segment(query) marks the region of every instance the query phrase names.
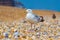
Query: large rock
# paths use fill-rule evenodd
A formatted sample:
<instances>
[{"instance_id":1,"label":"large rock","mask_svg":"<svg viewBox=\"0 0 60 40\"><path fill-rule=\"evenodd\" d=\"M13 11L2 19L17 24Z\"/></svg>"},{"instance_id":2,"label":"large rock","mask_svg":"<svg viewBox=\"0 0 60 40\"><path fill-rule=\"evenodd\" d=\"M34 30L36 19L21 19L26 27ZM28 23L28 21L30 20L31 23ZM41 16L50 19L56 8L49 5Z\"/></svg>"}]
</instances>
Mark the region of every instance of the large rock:
<instances>
[{"instance_id":1,"label":"large rock","mask_svg":"<svg viewBox=\"0 0 60 40\"><path fill-rule=\"evenodd\" d=\"M18 0L14 0L15 6L19 8L25 8L25 6Z\"/></svg>"},{"instance_id":2,"label":"large rock","mask_svg":"<svg viewBox=\"0 0 60 40\"><path fill-rule=\"evenodd\" d=\"M14 4L13 0L0 0L0 5L9 6L14 6Z\"/></svg>"},{"instance_id":3,"label":"large rock","mask_svg":"<svg viewBox=\"0 0 60 40\"><path fill-rule=\"evenodd\" d=\"M0 5L7 6L12 6L21 8L25 8L23 4L22 3L15 0L0 0Z\"/></svg>"}]
</instances>

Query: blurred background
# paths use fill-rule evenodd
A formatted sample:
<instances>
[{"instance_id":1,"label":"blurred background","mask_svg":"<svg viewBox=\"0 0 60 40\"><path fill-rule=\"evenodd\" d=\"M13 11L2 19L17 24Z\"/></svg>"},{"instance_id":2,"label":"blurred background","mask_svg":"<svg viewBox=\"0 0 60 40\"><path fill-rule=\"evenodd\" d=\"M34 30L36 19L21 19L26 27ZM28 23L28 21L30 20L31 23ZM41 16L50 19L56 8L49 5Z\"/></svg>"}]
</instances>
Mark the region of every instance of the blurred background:
<instances>
[{"instance_id":1,"label":"blurred background","mask_svg":"<svg viewBox=\"0 0 60 40\"><path fill-rule=\"evenodd\" d=\"M49 10L56 11L60 11L60 0L0 0L0 5L11 6L21 8L27 8L39 10Z\"/></svg>"}]
</instances>

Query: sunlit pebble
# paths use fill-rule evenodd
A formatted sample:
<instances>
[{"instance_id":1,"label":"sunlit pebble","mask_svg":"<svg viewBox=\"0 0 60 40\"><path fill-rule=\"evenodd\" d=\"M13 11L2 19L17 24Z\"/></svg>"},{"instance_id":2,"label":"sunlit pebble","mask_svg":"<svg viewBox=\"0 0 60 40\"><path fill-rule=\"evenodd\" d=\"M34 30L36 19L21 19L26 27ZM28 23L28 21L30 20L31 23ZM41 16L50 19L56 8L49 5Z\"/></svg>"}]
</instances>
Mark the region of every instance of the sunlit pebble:
<instances>
[{"instance_id":1,"label":"sunlit pebble","mask_svg":"<svg viewBox=\"0 0 60 40\"><path fill-rule=\"evenodd\" d=\"M29 26L31 25L28 23L23 24L28 27Z\"/></svg>"},{"instance_id":2,"label":"sunlit pebble","mask_svg":"<svg viewBox=\"0 0 60 40\"><path fill-rule=\"evenodd\" d=\"M60 25L60 21L58 21L58 25Z\"/></svg>"},{"instance_id":3,"label":"sunlit pebble","mask_svg":"<svg viewBox=\"0 0 60 40\"><path fill-rule=\"evenodd\" d=\"M58 38L60 38L60 35L58 35Z\"/></svg>"},{"instance_id":4,"label":"sunlit pebble","mask_svg":"<svg viewBox=\"0 0 60 40\"><path fill-rule=\"evenodd\" d=\"M32 36L32 39L35 40L37 38L34 36Z\"/></svg>"},{"instance_id":5,"label":"sunlit pebble","mask_svg":"<svg viewBox=\"0 0 60 40\"><path fill-rule=\"evenodd\" d=\"M28 32L35 32L33 31L35 30L32 29L28 30Z\"/></svg>"},{"instance_id":6,"label":"sunlit pebble","mask_svg":"<svg viewBox=\"0 0 60 40\"><path fill-rule=\"evenodd\" d=\"M58 26L57 27L58 30L60 27Z\"/></svg>"},{"instance_id":7,"label":"sunlit pebble","mask_svg":"<svg viewBox=\"0 0 60 40\"><path fill-rule=\"evenodd\" d=\"M8 35L5 35L9 33L7 31L2 34L6 37Z\"/></svg>"},{"instance_id":8,"label":"sunlit pebble","mask_svg":"<svg viewBox=\"0 0 60 40\"><path fill-rule=\"evenodd\" d=\"M0 32L2 31L1 29Z\"/></svg>"},{"instance_id":9,"label":"sunlit pebble","mask_svg":"<svg viewBox=\"0 0 60 40\"><path fill-rule=\"evenodd\" d=\"M55 28L53 27L55 26L51 25L48 27Z\"/></svg>"},{"instance_id":10,"label":"sunlit pebble","mask_svg":"<svg viewBox=\"0 0 60 40\"><path fill-rule=\"evenodd\" d=\"M48 33L47 32L43 32L43 35L48 35Z\"/></svg>"},{"instance_id":11,"label":"sunlit pebble","mask_svg":"<svg viewBox=\"0 0 60 40\"><path fill-rule=\"evenodd\" d=\"M34 30L37 31L41 30L40 29L40 27L38 27Z\"/></svg>"},{"instance_id":12,"label":"sunlit pebble","mask_svg":"<svg viewBox=\"0 0 60 40\"><path fill-rule=\"evenodd\" d=\"M39 36L42 34L39 32L37 32L36 35Z\"/></svg>"}]
</instances>

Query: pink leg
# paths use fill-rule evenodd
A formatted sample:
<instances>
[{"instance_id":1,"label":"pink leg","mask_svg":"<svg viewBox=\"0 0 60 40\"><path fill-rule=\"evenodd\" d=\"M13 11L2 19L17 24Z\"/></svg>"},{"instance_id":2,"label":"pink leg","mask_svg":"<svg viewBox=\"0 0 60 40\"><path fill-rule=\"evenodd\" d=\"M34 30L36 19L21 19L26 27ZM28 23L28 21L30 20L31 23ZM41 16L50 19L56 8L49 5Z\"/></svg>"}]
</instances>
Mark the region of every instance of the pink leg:
<instances>
[{"instance_id":1,"label":"pink leg","mask_svg":"<svg viewBox=\"0 0 60 40\"><path fill-rule=\"evenodd\" d=\"M32 30L32 25L33 25L31 22L31 28Z\"/></svg>"},{"instance_id":2,"label":"pink leg","mask_svg":"<svg viewBox=\"0 0 60 40\"><path fill-rule=\"evenodd\" d=\"M31 23L31 30L33 26L35 30L35 24Z\"/></svg>"}]
</instances>

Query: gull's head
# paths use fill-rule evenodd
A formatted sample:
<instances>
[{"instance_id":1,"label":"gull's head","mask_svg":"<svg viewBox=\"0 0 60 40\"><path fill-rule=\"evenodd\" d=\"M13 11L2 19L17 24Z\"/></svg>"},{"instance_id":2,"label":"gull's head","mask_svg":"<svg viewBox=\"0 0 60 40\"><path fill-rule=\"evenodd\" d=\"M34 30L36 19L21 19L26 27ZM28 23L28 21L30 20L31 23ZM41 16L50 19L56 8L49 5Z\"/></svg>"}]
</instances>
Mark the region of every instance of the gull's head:
<instances>
[{"instance_id":1,"label":"gull's head","mask_svg":"<svg viewBox=\"0 0 60 40\"><path fill-rule=\"evenodd\" d=\"M32 13L32 9L27 9L26 12L28 13Z\"/></svg>"}]
</instances>

